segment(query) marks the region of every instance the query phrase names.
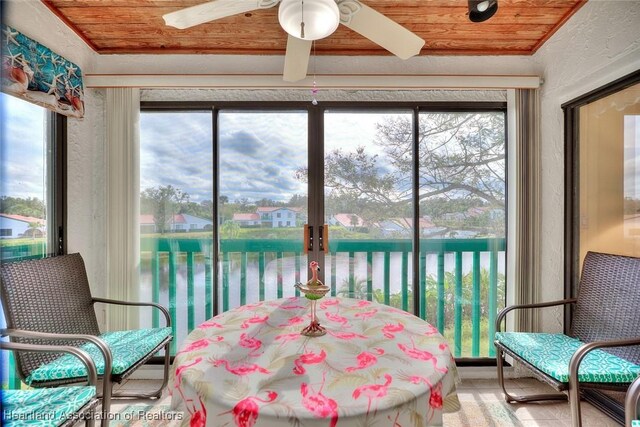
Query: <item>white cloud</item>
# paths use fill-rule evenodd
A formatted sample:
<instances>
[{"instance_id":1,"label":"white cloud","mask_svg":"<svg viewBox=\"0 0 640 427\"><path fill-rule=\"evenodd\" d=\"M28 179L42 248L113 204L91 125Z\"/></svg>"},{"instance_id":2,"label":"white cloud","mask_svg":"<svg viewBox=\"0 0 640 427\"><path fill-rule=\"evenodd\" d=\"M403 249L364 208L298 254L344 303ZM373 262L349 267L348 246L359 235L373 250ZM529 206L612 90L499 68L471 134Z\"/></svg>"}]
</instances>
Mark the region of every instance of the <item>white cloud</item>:
<instances>
[{"instance_id":1,"label":"white cloud","mask_svg":"<svg viewBox=\"0 0 640 427\"><path fill-rule=\"evenodd\" d=\"M213 166L211 112L168 112L166 113L145 113L141 115L141 127L140 144L141 148L140 163L140 171L141 189L167 185L171 185L189 193L192 201L213 200L213 192L212 176Z\"/></svg>"},{"instance_id":2,"label":"white cloud","mask_svg":"<svg viewBox=\"0 0 640 427\"><path fill-rule=\"evenodd\" d=\"M243 198L254 200L265 198L286 202L295 194L307 195L307 184L295 179L295 171L299 168L306 167L308 162L307 133L308 127L306 111L229 111L220 111L218 124L219 138L219 182L220 194L235 200ZM194 201L212 198L213 173L212 156L212 125L210 112L143 113L141 123L141 188L171 184L189 193ZM381 148L374 144L377 131L376 123L385 118L406 115L411 113L355 113L343 111L333 111L325 115L325 152L338 148L350 152L361 146L365 146L368 154L380 154L378 163L381 173L392 167L384 161L384 154Z\"/></svg>"},{"instance_id":3,"label":"white cloud","mask_svg":"<svg viewBox=\"0 0 640 427\"><path fill-rule=\"evenodd\" d=\"M47 110L43 108L6 94L0 94L2 130L0 149L0 195L5 195L17 197L36 197L44 201L44 185L46 144L44 132L46 125Z\"/></svg>"},{"instance_id":4,"label":"white cloud","mask_svg":"<svg viewBox=\"0 0 640 427\"><path fill-rule=\"evenodd\" d=\"M266 198L286 202L293 194L307 194L306 184L295 179L296 169L307 165L307 112L230 112L220 112L219 119L220 192L231 200L245 198L252 200Z\"/></svg>"}]
</instances>

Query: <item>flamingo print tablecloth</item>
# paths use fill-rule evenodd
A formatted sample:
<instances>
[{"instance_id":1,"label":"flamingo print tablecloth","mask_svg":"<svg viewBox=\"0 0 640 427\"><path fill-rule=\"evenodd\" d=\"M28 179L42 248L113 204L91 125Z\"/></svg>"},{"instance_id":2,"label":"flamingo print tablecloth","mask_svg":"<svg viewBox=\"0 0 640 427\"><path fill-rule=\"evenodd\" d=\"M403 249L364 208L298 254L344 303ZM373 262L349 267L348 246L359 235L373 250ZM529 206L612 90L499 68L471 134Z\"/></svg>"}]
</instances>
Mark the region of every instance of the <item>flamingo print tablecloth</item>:
<instances>
[{"instance_id":1,"label":"flamingo print tablecloth","mask_svg":"<svg viewBox=\"0 0 640 427\"><path fill-rule=\"evenodd\" d=\"M242 306L219 315L202 324L189 335L175 358L173 372L169 386L172 397L172 408L184 411L191 426L295 426L299 427L334 426L383 426L398 427L442 425L442 411L459 409L455 389L457 378L456 368L447 343L434 327L407 312L372 302L343 298L326 298L319 301L318 313L321 324L327 328L326 336L310 338L300 335L299 331L310 322L308 302L305 298L289 298Z\"/></svg>"}]
</instances>

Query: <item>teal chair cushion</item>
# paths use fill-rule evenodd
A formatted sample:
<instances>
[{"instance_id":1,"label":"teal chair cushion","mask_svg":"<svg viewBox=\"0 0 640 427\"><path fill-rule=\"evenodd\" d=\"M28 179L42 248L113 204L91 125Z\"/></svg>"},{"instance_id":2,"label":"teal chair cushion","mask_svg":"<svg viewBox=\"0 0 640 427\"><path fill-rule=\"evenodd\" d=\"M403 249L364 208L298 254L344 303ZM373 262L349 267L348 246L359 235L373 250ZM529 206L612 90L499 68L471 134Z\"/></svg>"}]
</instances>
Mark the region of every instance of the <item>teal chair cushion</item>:
<instances>
[{"instance_id":1,"label":"teal chair cushion","mask_svg":"<svg viewBox=\"0 0 640 427\"><path fill-rule=\"evenodd\" d=\"M538 369L562 383L569 383L569 361L577 349L584 343L574 338L561 334L500 332L496 334L496 340ZM640 373L640 366L634 364L604 351L597 349L588 353L581 363L578 374L579 382L604 383L631 383Z\"/></svg>"},{"instance_id":2,"label":"teal chair cushion","mask_svg":"<svg viewBox=\"0 0 640 427\"><path fill-rule=\"evenodd\" d=\"M2 390L2 425L16 427L28 426L32 427L41 426L53 427L61 425L65 422L96 396L95 386L75 386L69 387L50 388L29 390Z\"/></svg>"},{"instance_id":3,"label":"teal chair cushion","mask_svg":"<svg viewBox=\"0 0 640 427\"><path fill-rule=\"evenodd\" d=\"M113 359L112 368L112 375L121 374L134 365L155 348L166 338L171 335L171 328L156 328L152 329L145 329L109 332L100 335L111 350ZM34 382L41 382L87 376L86 368L79 359L71 355L66 354L47 364L43 365L31 372L25 381L28 385ZM104 359L98 347L90 342L79 347L89 353L95 364L99 375L104 375Z\"/></svg>"},{"instance_id":4,"label":"teal chair cushion","mask_svg":"<svg viewBox=\"0 0 640 427\"><path fill-rule=\"evenodd\" d=\"M640 427L640 420L633 420L632 423L632 427Z\"/></svg>"}]
</instances>

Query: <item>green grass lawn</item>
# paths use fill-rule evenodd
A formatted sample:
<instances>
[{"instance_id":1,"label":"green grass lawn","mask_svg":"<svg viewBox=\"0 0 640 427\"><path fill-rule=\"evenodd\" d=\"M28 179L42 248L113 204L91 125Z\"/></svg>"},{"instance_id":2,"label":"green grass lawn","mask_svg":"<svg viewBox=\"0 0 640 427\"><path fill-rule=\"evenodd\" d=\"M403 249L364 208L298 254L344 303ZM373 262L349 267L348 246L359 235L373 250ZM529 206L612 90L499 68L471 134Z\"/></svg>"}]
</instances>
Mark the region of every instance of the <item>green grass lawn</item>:
<instances>
[{"instance_id":1,"label":"green grass lawn","mask_svg":"<svg viewBox=\"0 0 640 427\"><path fill-rule=\"evenodd\" d=\"M0 240L0 247L8 247L28 245L42 245L46 244L46 238L32 238L28 237L28 238L4 239Z\"/></svg>"}]
</instances>

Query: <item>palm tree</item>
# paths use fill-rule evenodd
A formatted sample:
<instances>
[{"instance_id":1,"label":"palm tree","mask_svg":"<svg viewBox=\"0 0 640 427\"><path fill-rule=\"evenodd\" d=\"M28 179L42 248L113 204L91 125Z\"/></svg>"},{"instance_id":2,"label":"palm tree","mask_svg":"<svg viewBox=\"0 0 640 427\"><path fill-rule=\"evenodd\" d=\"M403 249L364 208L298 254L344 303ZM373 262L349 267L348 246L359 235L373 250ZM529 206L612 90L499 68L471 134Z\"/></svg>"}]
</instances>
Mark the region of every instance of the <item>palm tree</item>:
<instances>
[{"instance_id":1,"label":"palm tree","mask_svg":"<svg viewBox=\"0 0 640 427\"><path fill-rule=\"evenodd\" d=\"M349 289L349 278L344 279L341 287L337 292L338 297L339 296L367 300L369 299L369 294L367 288L367 280L362 278L354 277L354 288L352 292Z\"/></svg>"}]
</instances>

